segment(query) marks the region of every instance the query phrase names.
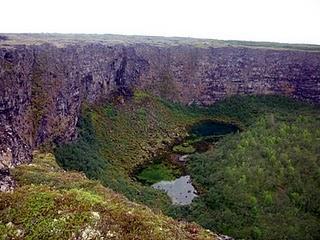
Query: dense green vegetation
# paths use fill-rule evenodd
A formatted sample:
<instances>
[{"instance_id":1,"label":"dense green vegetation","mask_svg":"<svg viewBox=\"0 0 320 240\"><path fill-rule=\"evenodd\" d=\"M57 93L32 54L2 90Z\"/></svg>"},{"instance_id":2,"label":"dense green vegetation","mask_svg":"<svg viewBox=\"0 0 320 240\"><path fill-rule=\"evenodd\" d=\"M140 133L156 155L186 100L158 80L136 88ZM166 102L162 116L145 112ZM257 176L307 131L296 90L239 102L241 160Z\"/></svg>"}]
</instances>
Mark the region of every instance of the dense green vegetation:
<instances>
[{"instance_id":1,"label":"dense green vegetation","mask_svg":"<svg viewBox=\"0 0 320 240\"><path fill-rule=\"evenodd\" d=\"M156 155L167 147L175 139L186 135L186 124L191 124L202 119L207 117L202 110L171 103L149 95L143 92L137 91L133 99L125 104L121 105L111 103L93 108L84 107L82 115L78 124L79 134L77 141L56 148L55 153L57 160L65 169L83 171L89 177L95 179L99 179L103 185L107 186L116 191L122 193L131 200L144 203L152 207L165 209L169 209L170 201L166 194L132 180L130 176L135 169L149 161L152 156Z\"/></svg>"},{"instance_id":2,"label":"dense green vegetation","mask_svg":"<svg viewBox=\"0 0 320 240\"><path fill-rule=\"evenodd\" d=\"M319 235L319 203L318 199L320 186L319 171L319 121L320 111L315 107L283 97L271 96L239 96L230 98L216 104L210 108L185 107L156 98L142 92L137 92L132 100L123 105L109 104L93 108L84 107L79 127L80 136L76 142L58 147L55 152L60 164L67 169L83 170L89 177L99 179L102 184L122 193L132 200L144 203L156 209L160 209L174 217L198 222L204 226L214 230L237 238L260 239L317 239ZM217 143L215 149L203 154L195 154L188 162L188 170L202 194L190 206L184 207L170 206L170 202L165 194L132 180L130 176L135 169L149 161L176 138L186 136L186 126L207 119L214 119L238 125L243 131L232 134ZM156 175L165 173L161 167ZM188 147L193 138L183 147ZM145 175L150 177L150 172Z\"/></svg>"},{"instance_id":3,"label":"dense green vegetation","mask_svg":"<svg viewBox=\"0 0 320 240\"><path fill-rule=\"evenodd\" d=\"M97 181L88 180L84 175L78 172L65 171L58 166L53 155L35 152L32 165L21 165L11 171L17 182L18 187L11 193L0 193L0 239L87 239L146 240L144 239L167 240L185 239L196 240L216 239L214 235L195 224L178 222L161 214L156 214L146 207L129 201L121 195L104 187Z\"/></svg>"},{"instance_id":4,"label":"dense green vegetation","mask_svg":"<svg viewBox=\"0 0 320 240\"><path fill-rule=\"evenodd\" d=\"M153 184L163 180L170 181L170 180L174 180L179 173L180 171L177 169L173 169L172 167L168 166L164 163L156 163L150 165L145 168L139 173L136 176L138 180L144 183L152 185Z\"/></svg>"},{"instance_id":5,"label":"dense green vegetation","mask_svg":"<svg viewBox=\"0 0 320 240\"><path fill-rule=\"evenodd\" d=\"M191 154L195 152L196 150L193 146L187 143L182 143L184 144L177 145L173 147L173 151L177 153L184 154Z\"/></svg>"},{"instance_id":6,"label":"dense green vegetation","mask_svg":"<svg viewBox=\"0 0 320 240\"><path fill-rule=\"evenodd\" d=\"M261 116L272 116L272 114L278 114L279 120L288 121L296 118L296 114L305 115L317 115L317 110L311 105L298 101L288 98L280 96L260 95L252 96L234 96L217 103L207 110L213 115L220 117L224 119L228 118L230 122L233 122L245 128L251 125L257 121Z\"/></svg>"},{"instance_id":7,"label":"dense green vegetation","mask_svg":"<svg viewBox=\"0 0 320 240\"><path fill-rule=\"evenodd\" d=\"M204 226L237 238L254 239L320 239L320 204L319 200L320 192L320 111L306 105L282 98L272 97L248 97L236 103L241 98L237 97L226 101L212 108L212 112L218 113L222 112L244 123L247 127L246 131L226 137L218 143L215 149L206 153L193 155L188 162L188 169L195 183L205 189L204 194L187 207L176 209L171 213L177 217L196 221ZM240 109L235 112L231 109Z\"/></svg>"}]
</instances>

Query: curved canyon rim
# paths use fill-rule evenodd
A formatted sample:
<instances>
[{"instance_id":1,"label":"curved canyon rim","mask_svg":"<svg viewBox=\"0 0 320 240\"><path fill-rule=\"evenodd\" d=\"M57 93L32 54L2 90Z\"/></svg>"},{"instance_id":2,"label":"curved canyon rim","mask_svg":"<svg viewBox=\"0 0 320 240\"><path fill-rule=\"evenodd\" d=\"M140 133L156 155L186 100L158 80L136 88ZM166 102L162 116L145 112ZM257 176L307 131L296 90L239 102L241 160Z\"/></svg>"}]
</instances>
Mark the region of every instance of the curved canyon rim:
<instances>
[{"instance_id":1,"label":"curved canyon rim","mask_svg":"<svg viewBox=\"0 0 320 240\"><path fill-rule=\"evenodd\" d=\"M320 47L316 45L289 44L198 39L110 35L36 34L0 34L0 237L6 239L97 239L101 238L132 239L229 239L221 233L240 239L319 239L319 172L320 120L319 116L320 90Z\"/></svg>"}]
</instances>

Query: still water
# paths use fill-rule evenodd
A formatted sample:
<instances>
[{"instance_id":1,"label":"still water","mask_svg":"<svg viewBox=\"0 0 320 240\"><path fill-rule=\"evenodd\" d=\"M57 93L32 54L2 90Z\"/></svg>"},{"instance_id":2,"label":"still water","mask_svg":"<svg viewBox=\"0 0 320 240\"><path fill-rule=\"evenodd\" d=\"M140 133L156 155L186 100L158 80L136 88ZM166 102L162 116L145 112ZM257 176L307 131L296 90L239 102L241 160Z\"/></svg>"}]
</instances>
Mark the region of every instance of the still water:
<instances>
[{"instance_id":1,"label":"still water","mask_svg":"<svg viewBox=\"0 0 320 240\"><path fill-rule=\"evenodd\" d=\"M189 132L190 138L185 139L184 143L180 143L180 147L182 144L185 148L192 147L197 151L194 152L203 152L208 150L210 145L213 146L214 142L208 141L208 137L216 137L216 140L224 135L238 131L239 129L237 126L230 124L208 120L208 121L199 122L191 127ZM174 179L170 181L164 180L157 182L151 185L154 189L165 191L171 199L173 204L178 205L189 205L196 196L197 198L197 192L192 183L190 175L184 175L182 176L178 176ZM163 165L168 170L162 169L162 171L166 171L170 172L170 164L175 165L176 164L185 169L184 165L189 161L189 155L184 153L178 153L174 151L175 146L173 146L169 152L164 156L162 161L168 163ZM158 164L153 161L153 163L140 171L138 174L138 180L139 178L139 174L143 175L144 171L149 171L146 175L153 176L162 174L157 174L158 168L153 168L153 165ZM150 169L155 169L150 172ZM176 159L174 161L171 159Z\"/></svg>"},{"instance_id":2,"label":"still water","mask_svg":"<svg viewBox=\"0 0 320 240\"><path fill-rule=\"evenodd\" d=\"M173 204L180 205L187 205L191 204L192 200L197 196L197 194L196 190L192 184L191 179L189 175L185 175L187 176L182 176L172 181L161 181L152 185L152 187L156 189L165 191L167 194L171 199Z\"/></svg>"}]
</instances>

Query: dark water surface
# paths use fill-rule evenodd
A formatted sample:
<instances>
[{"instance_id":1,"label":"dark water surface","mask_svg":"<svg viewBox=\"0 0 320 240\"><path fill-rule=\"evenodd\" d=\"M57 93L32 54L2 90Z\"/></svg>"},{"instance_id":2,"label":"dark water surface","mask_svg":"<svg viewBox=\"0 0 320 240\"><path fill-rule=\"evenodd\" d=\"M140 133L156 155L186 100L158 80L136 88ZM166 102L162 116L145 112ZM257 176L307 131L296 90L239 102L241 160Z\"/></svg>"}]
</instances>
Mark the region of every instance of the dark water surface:
<instances>
[{"instance_id":1,"label":"dark water surface","mask_svg":"<svg viewBox=\"0 0 320 240\"><path fill-rule=\"evenodd\" d=\"M167 180L168 176L166 173L172 171L170 168L170 163L175 169L178 165L185 170L184 165L188 160L188 154L178 154L173 151L174 145L170 151L165 154L162 161L166 162L162 168L167 168L160 171L158 167L159 162L154 161L136 174L138 180L144 178L144 184L146 181L146 177L150 176L150 183L154 178L154 176L164 175L162 180L151 185L154 189L165 191L171 199L173 204L180 205L189 205L196 196L197 198L197 192L192 183L190 175L184 175L175 177L171 180ZM190 139L186 138L184 142L179 144L184 144L193 146L197 151L195 152L203 152L203 149L208 150L210 145L213 146L213 143L202 139L209 137L222 137L227 134L236 132L240 129L237 126L230 124L212 121L202 121L192 126L189 131ZM151 172L153 168L155 172ZM180 172L185 173L185 171Z\"/></svg>"},{"instance_id":2,"label":"dark water surface","mask_svg":"<svg viewBox=\"0 0 320 240\"><path fill-rule=\"evenodd\" d=\"M227 135L225 134L233 133L239 130L240 129L236 126L232 124L222 123L223 122L207 121L203 121L192 126L189 133L195 135L199 137L214 136Z\"/></svg>"}]
</instances>

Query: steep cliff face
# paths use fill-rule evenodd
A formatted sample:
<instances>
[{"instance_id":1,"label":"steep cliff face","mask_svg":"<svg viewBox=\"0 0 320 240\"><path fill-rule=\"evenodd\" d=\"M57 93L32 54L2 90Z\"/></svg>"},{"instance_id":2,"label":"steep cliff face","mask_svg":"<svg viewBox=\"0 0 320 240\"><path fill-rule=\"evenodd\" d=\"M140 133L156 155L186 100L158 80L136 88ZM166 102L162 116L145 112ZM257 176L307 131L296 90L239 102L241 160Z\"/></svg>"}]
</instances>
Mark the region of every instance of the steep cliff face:
<instances>
[{"instance_id":1,"label":"steep cliff face","mask_svg":"<svg viewBox=\"0 0 320 240\"><path fill-rule=\"evenodd\" d=\"M282 94L316 103L320 103L320 51L314 51L226 46L216 47L198 47L191 45L160 45L140 42L127 44L87 42L71 43L65 42L61 45L43 42L39 43L18 43L1 39L0 47L0 177L6 175L5 169L31 160L31 150L42 144L70 141L76 137L75 129L81 105L85 103L92 104L103 101L115 95L129 96L134 88L144 89L171 100L188 104L193 103L207 105L232 94Z\"/></svg>"},{"instance_id":2,"label":"steep cliff face","mask_svg":"<svg viewBox=\"0 0 320 240\"><path fill-rule=\"evenodd\" d=\"M144 67L143 62L134 53L133 49L120 46L108 47L97 45L89 45L79 49L75 46L60 48L47 45L39 46L18 46L12 49L0 48L0 77L1 81L0 120L0 159L1 169L30 161L31 157L31 149L37 146L55 141L61 142L74 139L76 135L75 128L80 109L82 102L95 103L111 96L113 92L119 92L123 95L128 94L128 90L138 77L140 69Z\"/></svg>"},{"instance_id":3,"label":"steep cliff face","mask_svg":"<svg viewBox=\"0 0 320 240\"><path fill-rule=\"evenodd\" d=\"M286 50L264 49L237 47L203 48L199 48L187 46L183 46L164 48L160 48L148 46L137 46L135 49L138 55L147 61L149 65L149 70L142 75L139 80L138 85L155 92L166 97L186 103L196 102L197 104L208 105L227 96L238 94L277 94L286 95L313 102L320 102L320 52L290 51Z\"/></svg>"}]
</instances>

